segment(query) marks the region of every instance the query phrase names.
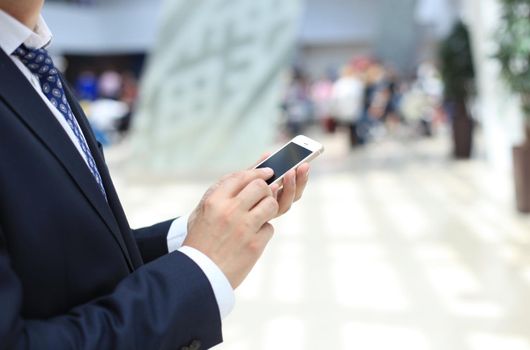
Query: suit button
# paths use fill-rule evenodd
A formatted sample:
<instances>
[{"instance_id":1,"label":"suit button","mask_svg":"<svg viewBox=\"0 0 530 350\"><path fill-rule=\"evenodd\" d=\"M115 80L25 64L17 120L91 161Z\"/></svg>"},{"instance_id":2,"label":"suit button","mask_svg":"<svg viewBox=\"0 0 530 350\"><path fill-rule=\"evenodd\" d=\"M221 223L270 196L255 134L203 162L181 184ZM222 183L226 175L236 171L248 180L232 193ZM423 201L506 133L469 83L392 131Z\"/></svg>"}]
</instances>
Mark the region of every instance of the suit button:
<instances>
[{"instance_id":1,"label":"suit button","mask_svg":"<svg viewBox=\"0 0 530 350\"><path fill-rule=\"evenodd\" d=\"M200 350L202 345L200 341L196 340L195 340L188 346L182 347L181 350Z\"/></svg>"}]
</instances>

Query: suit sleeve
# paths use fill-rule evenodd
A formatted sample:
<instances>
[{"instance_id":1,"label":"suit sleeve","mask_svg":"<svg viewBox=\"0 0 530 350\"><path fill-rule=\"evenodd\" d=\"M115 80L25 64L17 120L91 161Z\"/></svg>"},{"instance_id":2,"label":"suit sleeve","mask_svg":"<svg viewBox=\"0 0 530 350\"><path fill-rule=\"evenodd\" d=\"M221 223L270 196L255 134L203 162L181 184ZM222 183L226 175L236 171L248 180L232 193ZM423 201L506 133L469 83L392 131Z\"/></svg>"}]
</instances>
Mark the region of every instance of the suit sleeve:
<instances>
[{"instance_id":1,"label":"suit sleeve","mask_svg":"<svg viewBox=\"0 0 530 350\"><path fill-rule=\"evenodd\" d=\"M170 227L174 220L168 220L152 226L144 228L133 230L133 233L135 238L144 262L148 263L164 255L168 254L168 249L167 238Z\"/></svg>"},{"instance_id":2,"label":"suit sleeve","mask_svg":"<svg viewBox=\"0 0 530 350\"><path fill-rule=\"evenodd\" d=\"M209 348L222 341L220 316L213 292L207 279L197 265L181 252L174 252L143 266L120 283L113 293L72 309L68 313L44 320L26 319L21 316L22 304L22 286L10 263L0 228L0 349L27 350L74 350L139 350L178 349L194 342L201 342L203 348Z\"/></svg>"}]
</instances>

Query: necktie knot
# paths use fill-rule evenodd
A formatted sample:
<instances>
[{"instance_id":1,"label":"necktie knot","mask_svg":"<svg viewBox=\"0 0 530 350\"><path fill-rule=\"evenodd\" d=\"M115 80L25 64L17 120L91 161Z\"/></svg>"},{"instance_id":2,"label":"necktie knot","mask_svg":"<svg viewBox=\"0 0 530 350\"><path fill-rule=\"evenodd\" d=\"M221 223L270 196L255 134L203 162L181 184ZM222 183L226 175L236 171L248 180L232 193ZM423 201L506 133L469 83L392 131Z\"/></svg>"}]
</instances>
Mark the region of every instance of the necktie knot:
<instances>
[{"instance_id":1,"label":"necktie knot","mask_svg":"<svg viewBox=\"0 0 530 350\"><path fill-rule=\"evenodd\" d=\"M37 49L29 48L23 44L18 48L17 48L13 54L20 59L23 64L34 74L41 78L48 78L54 81L54 83L57 78L58 72L54 65L52 60L46 49L42 48Z\"/></svg>"}]
</instances>

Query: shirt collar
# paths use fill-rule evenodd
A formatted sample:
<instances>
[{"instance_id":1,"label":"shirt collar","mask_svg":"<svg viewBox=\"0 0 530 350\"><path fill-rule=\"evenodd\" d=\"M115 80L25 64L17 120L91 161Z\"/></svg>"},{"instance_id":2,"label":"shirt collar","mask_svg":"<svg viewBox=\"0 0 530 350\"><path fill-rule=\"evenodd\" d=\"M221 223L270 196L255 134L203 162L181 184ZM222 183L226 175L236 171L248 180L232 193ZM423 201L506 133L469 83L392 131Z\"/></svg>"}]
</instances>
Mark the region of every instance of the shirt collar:
<instances>
[{"instance_id":1,"label":"shirt collar","mask_svg":"<svg viewBox=\"0 0 530 350\"><path fill-rule=\"evenodd\" d=\"M10 56L21 44L25 44L27 47L34 48L42 48L48 45L52 39L52 33L42 17L41 15L34 30L32 30L5 12L0 9L0 48Z\"/></svg>"}]
</instances>

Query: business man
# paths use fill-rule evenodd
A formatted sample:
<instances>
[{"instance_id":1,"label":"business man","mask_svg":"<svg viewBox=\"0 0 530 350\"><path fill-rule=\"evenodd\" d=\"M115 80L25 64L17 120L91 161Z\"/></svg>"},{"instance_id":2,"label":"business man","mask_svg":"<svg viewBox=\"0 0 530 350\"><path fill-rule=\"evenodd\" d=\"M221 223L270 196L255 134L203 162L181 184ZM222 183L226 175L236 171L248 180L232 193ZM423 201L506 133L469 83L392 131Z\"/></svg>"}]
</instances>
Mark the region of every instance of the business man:
<instances>
[{"instance_id":1,"label":"business man","mask_svg":"<svg viewBox=\"0 0 530 350\"><path fill-rule=\"evenodd\" d=\"M283 189L267 186L264 180L272 175L272 169L248 170L227 176L211 187L190 217L165 222L140 230L130 229L111 180L101 152L82 111L54 66L45 49L52 37L40 14L44 0L0 0L0 349L92 349L96 350L117 349L207 349L222 341L221 320L233 307L233 292L247 276L273 234L269 220L286 212L301 195L306 184L309 167L305 165L287 175Z\"/></svg>"}]
</instances>

